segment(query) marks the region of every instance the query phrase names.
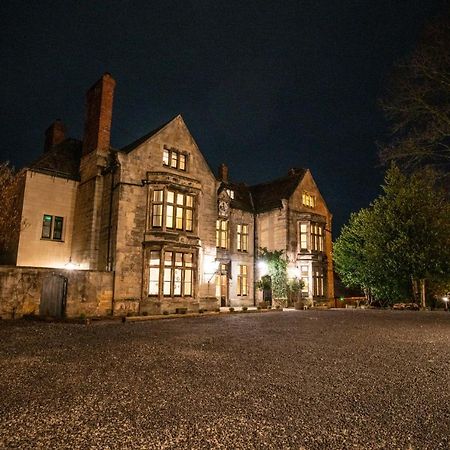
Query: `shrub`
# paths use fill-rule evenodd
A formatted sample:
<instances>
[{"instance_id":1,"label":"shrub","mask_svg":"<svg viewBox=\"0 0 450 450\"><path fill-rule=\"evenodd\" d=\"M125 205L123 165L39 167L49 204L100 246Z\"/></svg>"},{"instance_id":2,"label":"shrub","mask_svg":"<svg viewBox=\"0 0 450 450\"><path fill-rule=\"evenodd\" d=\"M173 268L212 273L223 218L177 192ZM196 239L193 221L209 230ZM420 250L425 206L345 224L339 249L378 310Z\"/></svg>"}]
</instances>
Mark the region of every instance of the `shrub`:
<instances>
[{"instance_id":1,"label":"shrub","mask_svg":"<svg viewBox=\"0 0 450 450\"><path fill-rule=\"evenodd\" d=\"M248 308L246 307L248 306L243 306L242 309L243 312L246 312Z\"/></svg>"},{"instance_id":2,"label":"shrub","mask_svg":"<svg viewBox=\"0 0 450 450\"><path fill-rule=\"evenodd\" d=\"M220 308L215 308L215 312L220 312Z\"/></svg>"},{"instance_id":3,"label":"shrub","mask_svg":"<svg viewBox=\"0 0 450 450\"><path fill-rule=\"evenodd\" d=\"M229 307L229 312L232 312L230 313L234 312L235 308L234 310L234 307Z\"/></svg>"},{"instance_id":4,"label":"shrub","mask_svg":"<svg viewBox=\"0 0 450 450\"><path fill-rule=\"evenodd\" d=\"M147 310L146 312L145 310L142 314L143 316L147 316L148 314Z\"/></svg>"},{"instance_id":5,"label":"shrub","mask_svg":"<svg viewBox=\"0 0 450 450\"><path fill-rule=\"evenodd\" d=\"M204 311L201 307L198 312L199 312L201 315Z\"/></svg>"},{"instance_id":6,"label":"shrub","mask_svg":"<svg viewBox=\"0 0 450 450\"><path fill-rule=\"evenodd\" d=\"M167 315L170 313L167 311L163 311L163 315Z\"/></svg>"},{"instance_id":7,"label":"shrub","mask_svg":"<svg viewBox=\"0 0 450 450\"><path fill-rule=\"evenodd\" d=\"M257 308L257 310L261 310L261 306L258 305Z\"/></svg>"},{"instance_id":8,"label":"shrub","mask_svg":"<svg viewBox=\"0 0 450 450\"><path fill-rule=\"evenodd\" d=\"M294 307L297 310L303 310L304 308L305 303L302 301L296 301Z\"/></svg>"},{"instance_id":9,"label":"shrub","mask_svg":"<svg viewBox=\"0 0 450 450\"><path fill-rule=\"evenodd\" d=\"M267 309L268 307L268 303L264 301L262 301L258 303L258 305L260 308L261 309Z\"/></svg>"},{"instance_id":10,"label":"shrub","mask_svg":"<svg viewBox=\"0 0 450 450\"><path fill-rule=\"evenodd\" d=\"M280 310L281 308L280 304L279 306L278 304L276 307L277 310Z\"/></svg>"}]
</instances>

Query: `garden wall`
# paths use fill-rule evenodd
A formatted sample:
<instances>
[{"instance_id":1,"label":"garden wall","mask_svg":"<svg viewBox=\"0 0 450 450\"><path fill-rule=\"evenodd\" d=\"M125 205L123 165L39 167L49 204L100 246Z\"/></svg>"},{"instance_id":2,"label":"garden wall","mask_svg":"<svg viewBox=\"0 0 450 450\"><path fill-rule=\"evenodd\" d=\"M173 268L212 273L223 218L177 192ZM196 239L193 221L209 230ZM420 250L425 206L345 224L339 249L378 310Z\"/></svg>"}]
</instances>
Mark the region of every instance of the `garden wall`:
<instances>
[{"instance_id":1,"label":"garden wall","mask_svg":"<svg viewBox=\"0 0 450 450\"><path fill-rule=\"evenodd\" d=\"M77 270L65 270L46 268L6 266L0 266L0 318L16 318L21 317L25 314L39 314L39 308L43 279L54 273L66 277L68 281L67 286L66 317L93 316L103 316L111 314L113 298L113 272Z\"/></svg>"}]
</instances>

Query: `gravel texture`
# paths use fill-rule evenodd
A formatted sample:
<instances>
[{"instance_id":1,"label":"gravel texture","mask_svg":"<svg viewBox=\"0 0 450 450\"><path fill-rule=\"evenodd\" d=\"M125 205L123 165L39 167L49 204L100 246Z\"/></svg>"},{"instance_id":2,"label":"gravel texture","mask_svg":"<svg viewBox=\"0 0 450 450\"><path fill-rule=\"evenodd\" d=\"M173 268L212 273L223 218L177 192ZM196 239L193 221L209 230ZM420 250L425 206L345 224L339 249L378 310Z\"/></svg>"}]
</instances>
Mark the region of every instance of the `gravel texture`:
<instances>
[{"instance_id":1,"label":"gravel texture","mask_svg":"<svg viewBox=\"0 0 450 450\"><path fill-rule=\"evenodd\" d=\"M449 410L450 312L356 311L301 311L227 315L134 323L99 322L90 325L30 322L0 322L0 448L53 449L426 449L449 449L450 414Z\"/></svg>"}]
</instances>

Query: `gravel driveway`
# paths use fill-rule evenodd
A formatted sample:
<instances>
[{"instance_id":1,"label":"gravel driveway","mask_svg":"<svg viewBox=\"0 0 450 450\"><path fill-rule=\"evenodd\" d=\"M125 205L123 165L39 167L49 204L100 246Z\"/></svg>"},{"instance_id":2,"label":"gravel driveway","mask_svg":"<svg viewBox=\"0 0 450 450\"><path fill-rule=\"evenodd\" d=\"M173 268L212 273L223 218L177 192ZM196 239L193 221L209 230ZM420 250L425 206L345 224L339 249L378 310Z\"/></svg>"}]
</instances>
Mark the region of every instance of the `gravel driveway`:
<instances>
[{"instance_id":1,"label":"gravel driveway","mask_svg":"<svg viewBox=\"0 0 450 450\"><path fill-rule=\"evenodd\" d=\"M337 449L448 449L450 425L449 405L450 313L399 311L301 311L227 315L121 324L104 322L89 325L0 321L0 448L53 449Z\"/></svg>"}]
</instances>

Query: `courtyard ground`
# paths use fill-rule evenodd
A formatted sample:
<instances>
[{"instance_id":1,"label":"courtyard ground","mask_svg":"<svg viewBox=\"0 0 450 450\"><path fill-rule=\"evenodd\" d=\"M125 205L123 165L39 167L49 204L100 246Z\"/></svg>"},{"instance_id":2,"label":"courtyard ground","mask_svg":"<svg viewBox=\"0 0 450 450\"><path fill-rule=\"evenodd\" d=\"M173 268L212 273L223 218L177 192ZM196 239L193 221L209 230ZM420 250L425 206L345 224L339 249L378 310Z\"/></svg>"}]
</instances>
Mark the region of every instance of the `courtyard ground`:
<instances>
[{"instance_id":1,"label":"courtyard ground","mask_svg":"<svg viewBox=\"0 0 450 450\"><path fill-rule=\"evenodd\" d=\"M0 322L0 448L11 449L378 449L448 449L450 424L450 313L401 311L345 310L339 311L300 311L239 314L134 323L100 322L91 325L29 322Z\"/></svg>"}]
</instances>

